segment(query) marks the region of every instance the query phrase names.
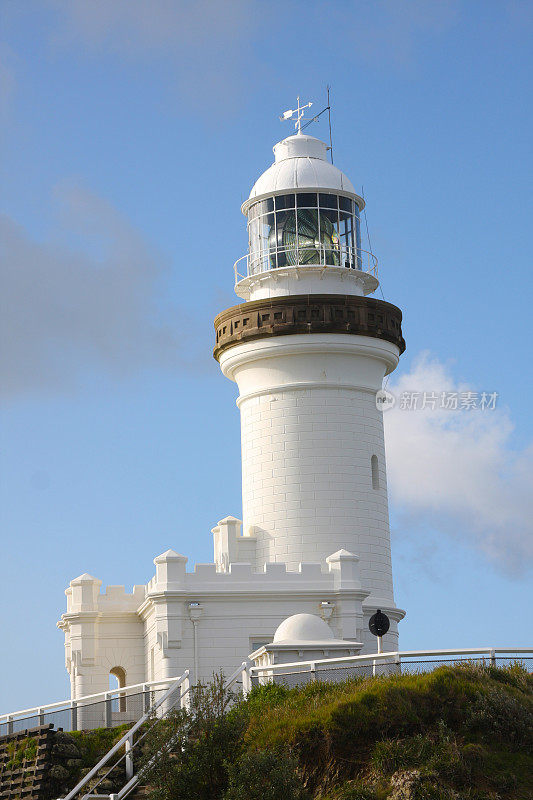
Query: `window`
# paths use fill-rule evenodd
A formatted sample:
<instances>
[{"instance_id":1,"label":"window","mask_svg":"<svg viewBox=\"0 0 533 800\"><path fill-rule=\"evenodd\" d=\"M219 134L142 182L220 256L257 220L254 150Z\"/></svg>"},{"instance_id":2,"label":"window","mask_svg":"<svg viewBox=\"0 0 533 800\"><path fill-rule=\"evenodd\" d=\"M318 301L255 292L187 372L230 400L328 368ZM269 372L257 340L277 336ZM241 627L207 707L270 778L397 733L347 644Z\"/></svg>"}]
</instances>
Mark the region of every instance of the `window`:
<instances>
[{"instance_id":1,"label":"window","mask_svg":"<svg viewBox=\"0 0 533 800\"><path fill-rule=\"evenodd\" d=\"M296 195L298 207L317 207L317 195L314 193L300 193Z\"/></svg>"},{"instance_id":2,"label":"window","mask_svg":"<svg viewBox=\"0 0 533 800\"><path fill-rule=\"evenodd\" d=\"M378 459L376 455L372 455L371 460L372 488L376 490L380 488L379 479L379 474Z\"/></svg>"},{"instance_id":3,"label":"window","mask_svg":"<svg viewBox=\"0 0 533 800\"><path fill-rule=\"evenodd\" d=\"M262 637L264 638L250 639L250 653L254 652L258 649L272 642L272 637L268 638L266 637Z\"/></svg>"},{"instance_id":4,"label":"window","mask_svg":"<svg viewBox=\"0 0 533 800\"><path fill-rule=\"evenodd\" d=\"M250 275L282 267L311 264L361 269L362 263L360 251L361 241L359 207L351 198L323 193L300 192L292 194L280 195L257 202L251 206L248 213L249 258L248 269Z\"/></svg>"},{"instance_id":5,"label":"window","mask_svg":"<svg viewBox=\"0 0 533 800\"><path fill-rule=\"evenodd\" d=\"M343 197L339 197L339 207L341 211L346 211L352 214L353 212L353 201L349 198Z\"/></svg>"},{"instance_id":6,"label":"window","mask_svg":"<svg viewBox=\"0 0 533 800\"><path fill-rule=\"evenodd\" d=\"M295 202L295 197L294 193L289 195L281 195L275 197L275 204L276 210L279 210L289 208L294 208Z\"/></svg>"},{"instance_id":7,"label":"window","mask_svg":"<svg viewBox=\"0 0 533 800\"><path fill-rule=\"evenodd\" d=\"M126 686L126 672L124 668L119 666L115 666L110 670L109 679L109 685L111 690L115 690L118 688L122 688ZM117 710L120 712L126 712L126 696L122 693L118 695L118 702L113 710ZM113 703L114 707L115 703Z\"/></svg>"}]
</instances>

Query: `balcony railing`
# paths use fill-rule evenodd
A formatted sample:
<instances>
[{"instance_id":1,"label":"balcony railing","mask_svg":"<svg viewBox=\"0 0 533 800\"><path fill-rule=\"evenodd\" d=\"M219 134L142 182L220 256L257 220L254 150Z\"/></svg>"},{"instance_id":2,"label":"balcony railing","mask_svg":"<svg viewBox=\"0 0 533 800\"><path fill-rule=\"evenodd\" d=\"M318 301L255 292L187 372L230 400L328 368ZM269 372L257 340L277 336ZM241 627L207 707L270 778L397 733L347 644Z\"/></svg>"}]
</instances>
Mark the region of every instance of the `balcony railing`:
<instances>
[{"instance_id":1,"label":"balcony railing","mask_svg":"<svg viewBox=\"0 0 533 800\"><path fill-rule=\"evenodd\" d=\"M365 250L346 247L326 247L322 245L318 247L305 247L296 245L289 247L279 247L267 249L263 251L248 253L235 262L234 267L236 284L245 279L260 275L266 272L282 269L326 268L347 269L367 273L378 279L378 259L370 252Z\"/></svg>"}]
</instances>

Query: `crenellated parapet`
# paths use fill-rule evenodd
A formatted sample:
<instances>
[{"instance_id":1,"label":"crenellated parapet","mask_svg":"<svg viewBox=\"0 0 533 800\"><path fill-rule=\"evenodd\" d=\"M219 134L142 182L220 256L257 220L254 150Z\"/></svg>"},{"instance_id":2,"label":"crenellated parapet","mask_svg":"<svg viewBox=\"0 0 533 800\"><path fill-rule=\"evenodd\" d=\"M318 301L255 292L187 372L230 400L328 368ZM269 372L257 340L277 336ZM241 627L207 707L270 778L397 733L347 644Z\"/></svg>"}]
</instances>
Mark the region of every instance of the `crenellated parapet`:
<instances>
[{"instance_id":1,"label":"crenellated parapet","mask_svg":"<svg viewBox=\"0 0 533 800\"><path fill-rule=\"evenodd\" d=\"M127 593L124 585L108 586L103 594L100 590L102 581L86 573L69 582L69 586L65 591L67 599L67 615L83 612L106 613L134 613L144 598L145 592L145 585L134 585L132 593Z\"/></svg>"},{"instance_id":2,"label":"crenellated parapet","mask_svg":"<svg viewBox=\"0 0 533 800\"><path fill-rule=\"evenodd\" d=\"M194 664L200 650L204 679L220 668L233 670L259 643L270 641L275 629L288 613L302 611L321 616L338 638L358 642L363 640L370 590L361 580L358 555L343 548L331 554L322 563L302 562L293 570L283 562L268 562L257 568L256 537L251 530L246 537L241 533L242 521L230 516L220 520L213 529L214 562L197 564L187 572L188 558L171 549L154 558L155 574L145 586L135 586L127 593L124 586L109 586L102 590L102 581L86 573L73 580L66 591L67 609L58 625L65 633L66 666L71 676L73 697L107 689L110 672L115 675L120 667L130 683L170 678ZM395 636L395 619L391 635Z\"/></svg>"}]
</instances>

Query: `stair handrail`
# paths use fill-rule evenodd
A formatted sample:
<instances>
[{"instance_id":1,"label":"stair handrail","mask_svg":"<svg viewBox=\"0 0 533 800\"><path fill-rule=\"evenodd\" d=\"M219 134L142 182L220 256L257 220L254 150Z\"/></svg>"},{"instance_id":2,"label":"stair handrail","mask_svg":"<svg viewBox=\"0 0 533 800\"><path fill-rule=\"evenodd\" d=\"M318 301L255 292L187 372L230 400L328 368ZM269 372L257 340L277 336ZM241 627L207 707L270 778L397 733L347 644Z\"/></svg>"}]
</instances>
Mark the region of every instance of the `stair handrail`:
<instances>
[{"instance_id":1,"label":"stair handrail","mask_svg":"<svg viewBox=\"0 0 533 800\"><path fill-rule=\"evenodd\" d=\"M129 795L139 781L140 777L139 773L132 775L131 777L118 793L112 796L118 800L122 800ZM249 662L244 661L232 674L225 682L225 686L226 690L233 686L244 672L249 664ZM153 759L149 762L152 763Z\"/></svg>"},{"instance_id":2,"label":"stair handrail","mask_svg":"<svg viewBox=\"0 0 533 800\"><path fill-rule=\"evenodd\" d=\"M185 691L180 694L180 701L189 691L189 670L186 670L181 677L177 679L173 679L173 684L163 695L159 700L154 703L151 707L100 760L62 800L72 800L88 782L109 760L127 741L132 741L133 734L139 729L176 690L185 684Z\"/></svg>"}]
</instances>

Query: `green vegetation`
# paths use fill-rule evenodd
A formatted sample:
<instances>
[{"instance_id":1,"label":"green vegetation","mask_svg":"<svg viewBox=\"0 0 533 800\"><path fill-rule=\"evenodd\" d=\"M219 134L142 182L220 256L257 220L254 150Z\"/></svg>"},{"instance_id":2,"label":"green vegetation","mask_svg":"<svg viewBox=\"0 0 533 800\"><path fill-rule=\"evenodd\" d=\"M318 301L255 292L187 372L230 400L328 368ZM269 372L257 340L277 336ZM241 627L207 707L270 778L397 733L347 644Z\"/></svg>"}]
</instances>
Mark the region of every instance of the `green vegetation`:
<instances>
[{"instance_id":1,"label":"green vegetation","mask_svg":"<svg viewBox=\"0 0 533 800\"><path fill-rule=\"evenodd\" d=\"M77 747L79 754L79 762L76 766L80 772L84 769L90 769L103 757L124 734L131 727L130 723L112 728L100 728L92 730L71 732L69 735L74 741Z\"/></svg>"},{"instance_id":2,"label":"green vegetation","mask_svg":"<svg viewBox=\"0 0 533 800\"><path fill-rule=\"evenodd\" d=\"M35 761L37 753L37 743L36 738L28 737L23 740L18 742L10 742L7 748L9 759L6 764L6 768L9 770L21 767L23 763L31 764Z\"/></svg>"},{"instance_id":3,"label":"green vegetation","mask_svg":"<svg viewBox=\"0 0 533 800\"><path fill-rule=\"evenodd\" d=\"M195 692L190 714L180 710L156 725L146 741L144 782L150 786L150 800L313 800L531 800L533 796L533 678L521 667L497 668L470 665L443 666L430 673L359 679L339 684L313 683L296 690L270 685L254 689L245 702L226 695L221 678Z\"/></svg>"}]
</instances>

